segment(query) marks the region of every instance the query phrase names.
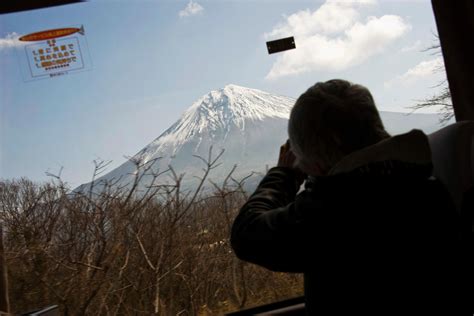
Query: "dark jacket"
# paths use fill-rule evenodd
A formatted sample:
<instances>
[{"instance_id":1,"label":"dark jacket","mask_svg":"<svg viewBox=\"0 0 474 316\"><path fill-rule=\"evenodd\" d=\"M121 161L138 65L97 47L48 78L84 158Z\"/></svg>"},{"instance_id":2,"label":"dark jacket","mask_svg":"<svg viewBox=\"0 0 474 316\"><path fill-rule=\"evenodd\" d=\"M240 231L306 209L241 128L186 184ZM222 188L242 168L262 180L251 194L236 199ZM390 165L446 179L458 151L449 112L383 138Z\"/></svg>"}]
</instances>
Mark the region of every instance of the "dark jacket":
<instances>
[{"instance_id":1,"label":"dark jacket","mask_svg":"<svg viewBox=\"0 0 474 316\"><path fill-rule=\"evenodd\" d=\"M431 176L432 172L431 156L427 138L421 131L415 130L409 133L393 137L345 157L326 176L307 179L304 190L297 194L299 187L295 172L287 168L277 167L270 169L254 193L241 209L232 227L231 244L236 254L240 259L254 263L275 271L304 273L307 314L315 315L459 315L466 301L466 291L462 284L463 273L458 240L458 218L448 193L442 184Z\"/></svg>"}]
</instances>

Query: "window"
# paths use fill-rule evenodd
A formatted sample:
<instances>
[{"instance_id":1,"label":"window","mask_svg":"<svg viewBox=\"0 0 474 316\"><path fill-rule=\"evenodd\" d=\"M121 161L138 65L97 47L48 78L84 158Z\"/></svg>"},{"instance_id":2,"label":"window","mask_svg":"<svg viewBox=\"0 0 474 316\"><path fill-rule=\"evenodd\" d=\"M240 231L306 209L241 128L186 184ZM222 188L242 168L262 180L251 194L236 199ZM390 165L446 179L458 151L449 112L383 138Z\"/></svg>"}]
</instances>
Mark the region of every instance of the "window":
<instances>
[{"instance_id":1,"label":"window","mask_svg":"<svg viewBox=\"0 0 474 316\"><path fill-rule=\"evenodd\" d=\"M286 140L286 120L296 97L317 81L343 77L371 89L388 131L395 135L418 127L429 133L441 128L439 108L423 108L412 114L414 105L443 92L443 60L431 47L437 45L436 29L429 1L272 1L188 1L97 1L1 15L0 45L1 65L0 177L3 193L2 204L11 281L11 301L19 311L56 303L63 309L94 313L144 313L159 312L220 313L302 294L301 276L273 273L236 261L227 242L230 223L249 190L254 187L265 168L275 165L279 146ZM296 48L269 56L264 42L294 35ZM41 41L19 41L20 37L46 30ZM46 40L52 30L57 37Z\"/></svg>"}]
</instances>

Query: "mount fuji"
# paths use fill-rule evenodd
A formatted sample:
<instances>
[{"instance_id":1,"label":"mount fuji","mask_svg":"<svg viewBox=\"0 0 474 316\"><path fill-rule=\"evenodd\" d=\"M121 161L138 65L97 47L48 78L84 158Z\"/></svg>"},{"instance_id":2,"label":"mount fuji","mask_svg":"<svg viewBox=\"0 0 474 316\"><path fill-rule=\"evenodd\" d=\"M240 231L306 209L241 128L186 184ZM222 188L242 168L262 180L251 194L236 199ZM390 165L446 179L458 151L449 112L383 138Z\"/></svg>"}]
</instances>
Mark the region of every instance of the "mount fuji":
<instances>
[{"instance_id":1,"label":"mount fuji","mask_svg":"<svg viewBox=\"0 0 474 316\"><path fill-rule=\"evenodd\" d=\"M219 161L221 165L212 170L208 178L217 183L222 182L235 165L238 165L232 176L236 179L243 178L252 172L263 173L267 167L275 166L280 146L287 140L287 123L291 109L295 102L293 98L275 95L262 91L230 84L221 89L209 92L191 105L173 125L134 156L123 164L97 179L94 191L100 190L101 184L107 181L123 187L131 186L137 174L135 161L141 161L144 167L153 162L150 171L164 171L170 166L179 174L185 174L182 183L183 187L190 186L197 182L195 177L203 174L204 162L194 156L200 156L207 160L211 146L214 158L224 149ZM422 129L425 133L430 133L440 128L438 114L412 114L389 112L381 112L381 116L387 130L392 135L406 132L414 128ZM140 192L149 185L151 177L144 176L138 187ZM77 187L74 192L87 192L90 188L90 182ZM158 183L174 183L171 177L157 179ZM258 180L249 180L254 183Z\"/></svg>"}]
</instances>

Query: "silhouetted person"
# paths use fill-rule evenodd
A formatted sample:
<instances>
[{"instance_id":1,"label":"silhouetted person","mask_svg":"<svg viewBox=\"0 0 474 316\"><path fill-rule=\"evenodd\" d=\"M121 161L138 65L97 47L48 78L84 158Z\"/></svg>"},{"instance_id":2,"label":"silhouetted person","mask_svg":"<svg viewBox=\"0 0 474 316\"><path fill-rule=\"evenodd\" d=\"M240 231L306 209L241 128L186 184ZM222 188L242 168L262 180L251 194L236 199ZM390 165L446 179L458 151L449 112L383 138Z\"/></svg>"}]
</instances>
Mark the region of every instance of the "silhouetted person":
<instances>
[{"instance_id":1,"label":"silhouetted person","mask_svg":"<svg viewBox=\"0 0 474 316\"><path fill-rule=\"evenodd\" d=\"M314 315L460 315L467 301L461 283L462 267L458 247L458 217L447 190L432 174L431 154L427 136L418 130L391 137L385 130L371 94L365 87L342 80L332 80L314 85L298 98L291 112L288 128L289 141L281 147L277 167L270 169L253 194L241 209L232 227L231 243L236 254L240 259L254 263L275 271L304 273L304 281L307 313ZM305 189L298 193L306 175Z\"/></svg>"}]
</instances>

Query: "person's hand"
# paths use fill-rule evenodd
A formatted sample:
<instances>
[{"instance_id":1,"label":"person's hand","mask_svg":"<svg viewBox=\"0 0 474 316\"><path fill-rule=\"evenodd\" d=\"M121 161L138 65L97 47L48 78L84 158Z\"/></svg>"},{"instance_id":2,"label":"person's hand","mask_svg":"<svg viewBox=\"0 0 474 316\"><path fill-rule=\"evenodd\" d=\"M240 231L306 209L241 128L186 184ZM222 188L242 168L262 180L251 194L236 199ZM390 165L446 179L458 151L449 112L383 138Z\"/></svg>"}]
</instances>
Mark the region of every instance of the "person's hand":
<instances>
[{"instance_id":1,"label":"person's hand","mask_svg":"<svg viewBox=\"0 0 474 316\"><path fill-rule=\"evenodd\" d=\"M295 164L296 158L294 154L291 149L290 145L289 140L287 142L280 147L280 150L278 162L277 166L280 167L285 167L293 169Z\"/></svg>"},{"instance_id":2,"label":"person's hand","mask_svg":"<svg viewBox=\"0 0 474 316\"><path fill-rule=\"evenodd\" d=\"M277 166L280 167L284 167L289 168L295 171L297 179L298 184L301 185L304 181L306 177L306 174L305 174L295 166L296 158L296 157L292 151L290 144L288 139L287 142L280 147L279 159L278 160Z\"/></svg>"}]
</instances>

